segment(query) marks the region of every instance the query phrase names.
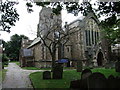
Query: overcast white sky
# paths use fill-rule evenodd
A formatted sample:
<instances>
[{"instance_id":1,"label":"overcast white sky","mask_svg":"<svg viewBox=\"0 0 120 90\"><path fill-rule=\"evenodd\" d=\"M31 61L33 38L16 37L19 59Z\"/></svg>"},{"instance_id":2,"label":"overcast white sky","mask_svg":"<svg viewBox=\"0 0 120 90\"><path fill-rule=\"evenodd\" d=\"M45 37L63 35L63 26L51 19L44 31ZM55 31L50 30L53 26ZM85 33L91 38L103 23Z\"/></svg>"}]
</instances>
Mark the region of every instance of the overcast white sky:
<instances>
[{"instance_id":1,"label":"overcast white sky","mask_svg":"<svg viewBox=\"0 0 120 90\"><path fill-rule=\"evenodd\" d=\"M33 8L34 12L30 13L27 12L26 1L24 0L18 0L19 2L19 3L17 6L16 4L16 8L20 16L19 18L21 19L18 21L17 20L16 26L15 26L11 28L11 33L4 32L0 32L1 35L0 38L4 39L5 41L9 41L11 36L15 34L19 34L20 35L22 34L29 37L29 39L34 40L32 39L36 38L36 34L35 34L37 30L37 25L39 21L39 13L41 9L41 7L35 5ZM81 14L80 14L76 17L72 14L67 14L67 11L63 10L65 11L62 11L62 17L63 23L67 21L67 22L71 22L81 16Z\"/></svg>"}]
</instances>

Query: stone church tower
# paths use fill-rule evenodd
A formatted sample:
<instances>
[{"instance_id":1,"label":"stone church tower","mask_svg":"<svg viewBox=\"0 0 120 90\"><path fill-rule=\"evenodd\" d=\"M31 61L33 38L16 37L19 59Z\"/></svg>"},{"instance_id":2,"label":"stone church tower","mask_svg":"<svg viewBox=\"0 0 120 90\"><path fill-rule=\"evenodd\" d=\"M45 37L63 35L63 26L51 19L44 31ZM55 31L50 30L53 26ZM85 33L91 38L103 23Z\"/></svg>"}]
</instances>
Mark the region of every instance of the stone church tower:
<instances>
[{"instance_id":1,"label":"stone church tower","mask_svg":"<svg viewBox=\"0 0 120 90\"><path fill-rule=\"evenodd\" d=\"M46 43L49 45L51 43L50 39L53 40L55 35L55 31L56 33L60 28L61 30L62 25L61 14L60 15L56 15L53 13L51 8L49 7L43 7L39 14L39 20L37 32L37 37L41 37L39 36L44 37L46 38L44 38ZM49 51L48 48L45 47L43 43L41 43L42 45L41 46L43 47L44 59L51 59L51 56ZM57 51L56 56L58 59L58 53Z\"/></svg>"},{"instance_id":2,"label":"stone church tower","mask_svg":"<svg viewBox=\"0 0 120 90\"><path fill-rule=\"evenodd\" d=\"M43 7L39 14L39 21L37 35L38 37L40 33L44 36L45 35L49 32L47 31L51 31L52 28L53 30L53 26L57 24L60 26L62 26L61 13L60 15L56 15L53 13L51 8L50 7L46 8L48 7Z\"/></svg>"}]
</instances>

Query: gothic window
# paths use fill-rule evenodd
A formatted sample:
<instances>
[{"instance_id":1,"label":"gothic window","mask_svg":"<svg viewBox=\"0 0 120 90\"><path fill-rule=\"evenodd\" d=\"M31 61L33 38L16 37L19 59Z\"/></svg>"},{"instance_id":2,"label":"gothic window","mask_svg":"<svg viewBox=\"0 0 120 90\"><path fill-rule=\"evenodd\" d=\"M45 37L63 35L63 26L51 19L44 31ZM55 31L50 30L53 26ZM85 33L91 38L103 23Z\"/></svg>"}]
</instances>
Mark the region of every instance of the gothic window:
<instances>
[{"instance_id":1,"label":"gothic window","mask_svg":"<svg viewBox=\"0 0 120 90\"><path fill-rule=\"evenodd\" d=\"M88 38L89 42L88 40L89 44L87 45L91 46L91 41L90 34L90 30L88 30Z\"/></svg>"},{"instance_id":2,"label":"gothic window","mask_svg":"<svg viewBox=\"0 0 120 90\"><path fill-rule=\"evenodd\" d=\"M93 29L91 33L92 35L92 44L94 44L94 33Z\"/></svg>"},{"instance_id":3,"label":"gothic window","mask_svg":"<svg viewBox=\"0 0 120 90\"><path fill-rule=\"evenodd\" d=\"M42 46L42 59L44 59L44 46Z\"/></svg>"},{"instance_id":4,"label":"gothic window","mask_svg":"<svg viewBox=\"0 0 120 90\"><path fill-rule=\"evenodd\" d=\"M85 30L86 42L87 47L88 45L88 34L87 30Z\"/></svg>"},{"instance_id":5,"label":"gothic window","mask_svg":"<svg viewBox=\"0 0 120 90\"><path fill-rule=\"evenodd\" d=\"M95 46L97 42L97 32L95 32Z\"/></svg>"},{"instance_id":6,"label":"gothic window","mask_svg":"<svg viewBox=\"0 0 120 90\"><path fill-rule=\"evenodd\" d=\"M99 39L99 32L97 32L97 39Z\"/></svg>"},{"instance_id":7,"label":"gothic window","mask_svg":"<svg viewBox=\"0 0 120 90\"><path fill-rule=\"evenodd\" d=\"M70 51L68 46L67 48L67 52L69 52Z\"/></svg>"}]
</instances>

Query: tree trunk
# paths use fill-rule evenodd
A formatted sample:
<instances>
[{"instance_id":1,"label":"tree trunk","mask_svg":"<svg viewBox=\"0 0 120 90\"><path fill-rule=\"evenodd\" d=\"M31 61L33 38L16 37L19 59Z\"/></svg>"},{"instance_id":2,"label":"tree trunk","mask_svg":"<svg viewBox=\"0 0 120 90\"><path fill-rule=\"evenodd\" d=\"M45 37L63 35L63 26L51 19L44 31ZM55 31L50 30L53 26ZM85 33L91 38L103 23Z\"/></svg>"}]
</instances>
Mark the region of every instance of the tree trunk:
<instances>
[{"instance_id":1,"label":"tree trunk","mask_svg":"<svg viewBox=\"0 0 120 90\"><path fill-rule=\"evenodd\" d=\"M109 44L108 49L108 62L110 62L112 58L111 55L111 46Z\"/></svg>"},{"instance_id":2,"label":"tree trunk","mask_svg":"<svg viewBox=\"0 0 120 90\"><path fill-rule=\"evenodd\" d=\"M52 67L51 71L53 71L55 64L55 54L56 53L52 54Z\"/></svg>"}]
</instances>

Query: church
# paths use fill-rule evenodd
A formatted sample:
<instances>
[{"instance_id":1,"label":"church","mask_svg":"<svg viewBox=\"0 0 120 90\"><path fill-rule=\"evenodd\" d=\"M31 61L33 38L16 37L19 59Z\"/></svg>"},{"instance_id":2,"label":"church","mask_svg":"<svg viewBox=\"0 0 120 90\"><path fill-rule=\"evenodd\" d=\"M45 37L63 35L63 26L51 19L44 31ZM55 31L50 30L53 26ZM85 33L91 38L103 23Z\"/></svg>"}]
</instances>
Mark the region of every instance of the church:
<instances>
[{"instance_id":1,"label":"church","mask_svg":"<svg viewBox=\"0 0 120 90\"><path fill-rule=\"evenodd\" d=\"M100 22L99 21L96 16L92 13L90 13L86 16L85 16L80 19L79 18L76 20L68 24L67 22L66 22L64 27L62 28L62 23L61 14L57 16L57 15L54 14L50 8L43 7L39 14L39 20L37 32L37 38L35 38L31 44L27 47L27 49L31 49L33 52L34 59L33 57L34 66L40 68L44 68L51 67L52 63L52 58L48 49L44 44L39 34L42 34L42 36L45 36L55 25L56 21L58 22L60 28L64 29L63 30L63 33L68 32L73 32L73 33L67 36L69 38L65 44L61 46L61 49L57 48L56 51L56 61L59 59L67 59L69 63L65 63L64 66L72 67L76 67L77 63L80 61L82 61L82 65L85 66L104 66L107 62L107 50L104 46L104 41L102 37L101 28L99 25ZM53 33L51 33L48 38L51 39L53 39ZM46 40L46 41L49 45L49 41ZM58 57L61 56L61 58Z\"/></svg>"},{"instance_id":2,"label":"church","mask_svg":"<svg viewBox=\"0 0 120 90\"><path fill-rule=\"evenodd\" d=\"M77 32L69 36L70 37L69 40L64 47L64 58L68 58L69 60L71 65L69 66L76 66L75 62L76 62L80 60L82 61L82 65L85 66L104 66L107 62L105 50L106 51L105 47L103 50L104 45L103 47L103 45L104 43L102 39L103 39L100 26L99 25L100 22L99 21L96 16L92 13L89 13L88 15L74 21L69 24L68 25L66 21L65 29L71 31L69 32L75 31Z\"/></svg>"}]
</instances>

